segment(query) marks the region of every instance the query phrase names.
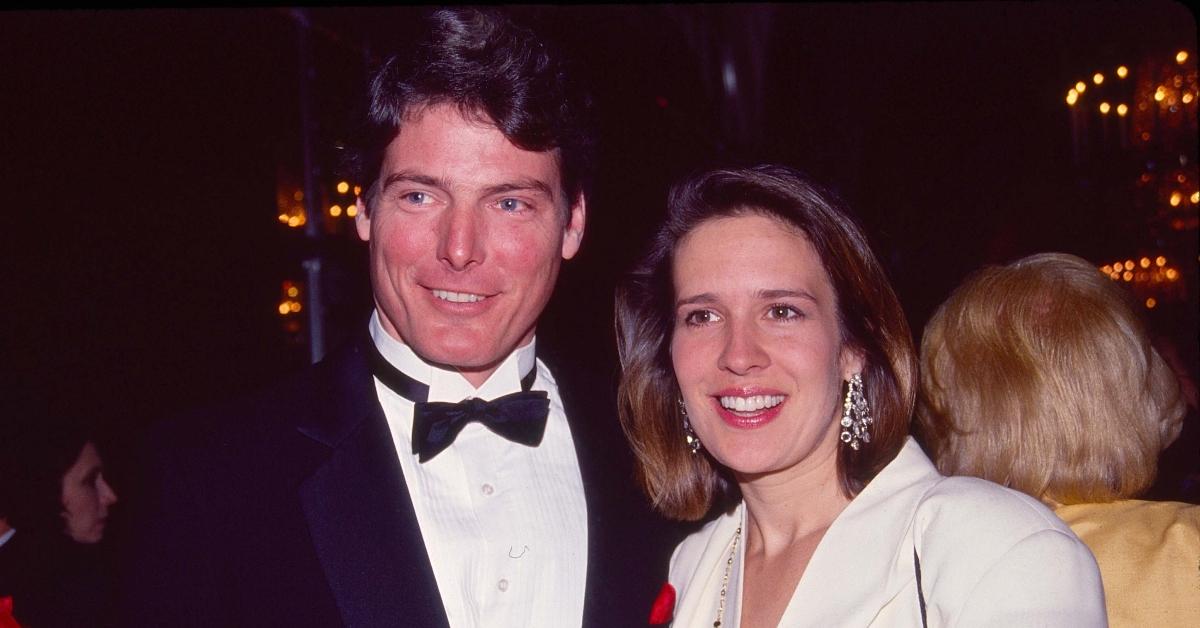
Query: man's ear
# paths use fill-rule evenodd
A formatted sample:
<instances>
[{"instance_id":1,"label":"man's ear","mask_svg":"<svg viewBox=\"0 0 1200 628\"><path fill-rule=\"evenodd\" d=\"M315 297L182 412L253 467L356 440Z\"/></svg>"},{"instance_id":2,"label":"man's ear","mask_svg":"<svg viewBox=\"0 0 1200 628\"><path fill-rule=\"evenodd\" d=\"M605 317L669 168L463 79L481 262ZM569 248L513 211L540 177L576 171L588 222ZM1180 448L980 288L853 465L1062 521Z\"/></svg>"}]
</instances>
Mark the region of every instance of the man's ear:
<instances>
[{"instance_id":1,"label":"man's ear","mask_svg":"<svg viewBox=\"0 0 1200 628\"><path fill-rule=\"evenodd\" d=\"M360 195L355 201L356 207L355 225L358 236L362 241L370 241L370 228L371 220L365 204Z\"/></svg>"},{"instance_id":2,"label":"man's ear","mask_svg":"<svg viewBox=\"0 0 1200 628\"><path fill-rule=\"evenodd\" d=\"M569 210L568 220L564 228L564 234L562 248L562 259L568 260L574 257L580 249L585 228L586 218L586 196L581 192Z\"/></svg>"}]
</instances>

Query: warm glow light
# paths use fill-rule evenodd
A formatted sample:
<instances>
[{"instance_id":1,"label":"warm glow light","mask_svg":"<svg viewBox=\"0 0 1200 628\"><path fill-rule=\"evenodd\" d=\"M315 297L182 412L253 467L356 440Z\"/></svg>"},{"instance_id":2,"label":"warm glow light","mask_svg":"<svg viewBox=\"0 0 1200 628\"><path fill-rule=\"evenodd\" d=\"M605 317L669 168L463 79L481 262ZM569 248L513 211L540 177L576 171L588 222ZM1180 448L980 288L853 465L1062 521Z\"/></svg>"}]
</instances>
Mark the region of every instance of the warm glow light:
<instances>
[{"instance_id":1,"label":"warm glow light","mask_svg":"<svg viewBox=\"0 0 1200 628\"><path fill-rule=\"evenodd\" d=\"M1081 94L1085 92L1087 85L1082 81L1080 81L1075 84L1075 88L1077 92Z\"/></svg>"},{"instance_id":2,"label":"warm glow light","mask_svg":"<svg viewBox=\"0 0 1200 628\"><path fill-rule=\"evenodd\" d=\"M329 208L329 212L331 216L336 217L341 216L343 209L338 205L333 205Z\"/></svg>"},{"instance_id":3,"label":"warm glow light","mask_svg":"<svg viewBox=\"0 0 1200 628\"><path fill-rule=\"evenodd\" d=\"M1107 264L1100 268L1102 272L1107 275L1112 273L1112 266Z\"/></svg>"},{"instance_id":4,"label":"warm glow light","mask_svg":"<svg viewBox=\"0 0 1200 628\"><path fill-rule=\"evenodd\" d=\"M1120 279L1121 275L1119 272L1114 272L1110 274L1110 279L1115 281Z\"/></svg>"},{"instance_id":5,"label":"warm glow light","mask_svg":"<svg viewBox=\"0 0 1200 628\"><path fill-rule=\"evenodd\" d=\"M1102 114L1108 114L1111 108L1108 102L1100 102L1099 109Z\"/></svg>"},{"instance_id":6,"label":"warm glow light","mask_svg":"<svg viewBox=\"0 0 1200 628\"><path fill-rule=\"evenodd\" d=\"M1165 275L1167 279L1173 281L1178 278L1178 273L1174 268L1170 268L1165 271Z\"/></svg>"},{"instance_id":7,"label":"warm glow light","mask_svg":"<svg viewBox=\"0 0 1200 628\"><path fill-rule=\"evenodd\" d=\"M1103 83L1104 79L1104 75L1098 72L1093 75L1092 79L1095 85L1099 85Z\"/></svg>"},{"instance_id":8,"label":"warm glow light","mask_svg":"<svg viewBox=\"0 0 1200 628\"><path fill-rule=\"evenodd\" d=\"M1182 201L1182 194L1177 191L1172 193L1170 197L1169 202L1172 207L1178 207Z\"/></svg>"},{"instance_id":9,"label":"warm glow light","mask_svg":"<svg viewBox=\"0 0 1200 628\"><path fill-rule=\"evenodd\" d=\"M1066 99L1067 104L1072 106L1075 105L1078 99L1078 92L1074 89L1070 89L1067 94Z\"/></svg>"},{"instance_id":10,"label":"warm glow light","mask_svg":"<svg viewBox=\"0 0 1200 628\"><path fill-rule=\"evenodd\" d=\"M355 185L353 189L355 197L356 196L357 197L361 195L361 187L357 185Z\"/></svg>"},{"instance_id":11,"label":"warm glow light","mask_svg":"<svg viewBox=\"0 0 1200 628\"><path fill-rule=\"evenodd\" d=\"M338 193L345 194L349 190L349 186L348 182L342 181L337 184L336 188Z\"/></svg>"},{"instance_id":12,"label":"warm glow light","mask_svg":"<svg viewBox=\"0 0 1200 628\"><path fill-rule=\"evenodd\" d=\"M1193 99L1193 95L1189 92L1185 92L1181 98L1182 102L1186 104L1191 103Z\"/></svg>"},{"instance_id":13,"label":"warm glow light","mask_svg":"<svg viewBox=\"0 0 1200 628\"><path fill-rule=\"evenodd\" d=\"M1157 304L1157 300L1152 297L1146 299L1145 304L1146 308L1153 309Z\"/></svg>"},{"instance_id":14,"label":"warm glow light","mask_svg":"<svg viewBox=\"0 0 1200 628\"><path fill-rule=\"evenodd\" d=\"M298 201L302 201L304 197L304 193L300 190L296 190L293 194L293 196L294 200Z\"/></svg>"},{"instance_id":15,"label":"warm glow light","mask_svg":"<svg viewBox=\"0 0 1200 628\"><path fill-rule=\"evenodd\" d=\"M1124 281L1128 282L1132 280L1133 277L1133 273L1129 271L1125 271L1127 272L1124 272L1122 278L1123 276Z\"/></svg>"},{"instance_id":16,"label":"warm glow light","mask_svg":"<svg viewBox=\"0 0 1200 628\"><path fill-rule=\"evenodd\" d=\"M1128 71L1127 67L1122 65L1116 69L1116 73L1119 78L1124 78L1128 75Z\"/></svg>"},{"instance_id":17,"label":"warm glow light","mask_svg":"<svg viewBox=\"0 0 1200 628\"><path fill-rule=\"evenodd\" d=\"M1119 116L1125 116L1128 111L1127 105L1123 104L1119 104L1117 108L1117 112Z\"/></svg>"},{"instance_id":18,"label":"warm glow light","mask_svg":"<svg viewBox=\"0 0 1200 628\"><path fill-rule=\"evenodd\" d=\"M1160 87L1158 91L1156 91L1154 95L1154 99L1159 102L1163 101L1165 97L1165 91Z\"/></svg>"},{"instance_id":19,"label":"warm glow light","mask_svg":"<svg viewBox=\"0 0 1200 628\"><path fill-rule=\"evenodd\" d=\"M293 216L289 218L287 223L289 227L298 227L300 224L300 220L298 216Z\"/></svg>"},{"instance_id":20,"label":"warm glow light","mask_svg":"<svg viewBox=\"0 0 1200 628\"><path fill-rule=\"evenodd\" d=\"M1177 182L1181 183L1185 183L1186 181L1186 175L1182 173L1181 173L1176 176L1176 178Z\"/></svg>"},{"instance_id":21,"label":"warm glow light","mask_svg":"<svg viewBox=\"0 0 1200 628\"><path fill-rule=\"evenodd\" d=\"M282 223L288 224L287 223L289 222L289 218L287 214L279 214L278 216L278 220Z\"/></svg>"},{"instance_id":22,"label":"warm glow light","mask_svg":"<svg viewBox=\"0 0 1200 628\"><path fill-rule=\"evenodd\" d=\"M299 295L299 288L293 286L288 287L286 292L289 297L294 298Z\"/></svg>"},{"instance_id":23,"label":"warm glow light","mask_svg":"<svg viewBox=\"0 0 1200 628\"><path fill-rule=\"evenodd\" d=\"M302 308L301 303L297 301L291 301L288 303L290 312L295 313L300 312Z\"/></svg>"},{"instance_id":24,"label":"warm glow light","mask_svg":"<svg viewBox=\"0 0 1200 628\"><path fill-rule=\"evenodd\" d=\"M1143 132L1140 137L1143 141L1147 141L1149 140L1151 136L1149 132Z\"/></svg>"},{"instance_id":25,"label":"warm glow light","mask_svg":"<svg viewBox=\"0 0 1200 628\"><path fill-rule=\"evenodd\" d=\"M1193 192L1190 199L1192 204L1196 204L1200 203L1200 191L1196 191L1198 192Z\"/></svg>"},{"instance_id":26,"label":"warm glow light","mask_svg":"<svg viewBox=\"0 0 1200 628\"><path fill-rule=\"evenodd\" d=\"M1189 56L1187 52L1182 50L1177 53L1175 58L1177 63L1181 64L1185 62Z\"/></svg>"},{"instance_id":27,"label":"warm glow light","mask_svg":"<svg viewBox=\"0 0 1200 628\"><path fill-rule=\"evenodd\" d=\"M284 302L279 305L278 310L281 315L287 315L290 311L289 302Z\"/></svg>"},{"instance_id":28,"label":"warm glow light","mask_svg":"<svg viewBox=\"0 0 1200 628\"><path fill-rule=\"evenodd\" d=\"M1126 260L1124 264L1124 269L1132 271L1135 265L1133 261L1131 260Z\"/></svg>"},{"instance_id":29,"label":"warm glow light","mask_svg":"<svg viewBox=\"0 0 1200 628\"><path fill-rule=\"evenodd\" d=\"M1148 257L1144 257L1139 260L1139 265L1143 268L1149 268L1151 261Z\"/></svg>"},{"instance_id":30,"label":"warm glow light","mask_svg":"<svg viewBox=\"0 0 1200 628\"><path fill-rule=\"evenodd\" d=\"M1155 264L1159 267L1164 267L1167 261L1165 257L1163 256L1159 256L1155 258Z\"/></svg>"},{"instance_id":31,"label":"warm glow light","mask_svg":"<svg viewBox=\"0 0 1200 628\"><path fill-rule=\"evenodd\" d=\"M346 210L346 215L352 218L356 216L358 212L356 205L349 205Z\"/></svg>"}]
</instances>

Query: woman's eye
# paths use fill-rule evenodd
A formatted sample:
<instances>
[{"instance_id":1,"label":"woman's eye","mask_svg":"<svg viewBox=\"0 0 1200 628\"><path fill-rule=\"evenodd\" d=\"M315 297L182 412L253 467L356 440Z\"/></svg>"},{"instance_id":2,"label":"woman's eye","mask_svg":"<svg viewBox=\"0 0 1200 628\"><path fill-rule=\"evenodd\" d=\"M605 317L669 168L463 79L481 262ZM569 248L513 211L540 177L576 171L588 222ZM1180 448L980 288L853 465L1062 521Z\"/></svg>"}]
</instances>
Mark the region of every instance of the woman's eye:
<instances>
[{"instance_id":1,"label":"woman's eye","mask_svg":"<svg viewBox=\"0 0 1200 628\"><path fill-rule=\"evenodd\" d=\"M689 313L684 316L684 322L689 325L703 325L715 322L719 320L719 316L709 310L697 310Z\"/></svg>"},{"instance_id":2,"label":"woman's eye","mask_svg":"<svg viewBox=\"0 0 1200 628\"><path fill-rule=\"evenodd\" d=\"M800 315L798 311L791 306L785 305L773 305L768 311L769 318L776 319L787 319L798 318Z\"/></svg>"}]
</instances>

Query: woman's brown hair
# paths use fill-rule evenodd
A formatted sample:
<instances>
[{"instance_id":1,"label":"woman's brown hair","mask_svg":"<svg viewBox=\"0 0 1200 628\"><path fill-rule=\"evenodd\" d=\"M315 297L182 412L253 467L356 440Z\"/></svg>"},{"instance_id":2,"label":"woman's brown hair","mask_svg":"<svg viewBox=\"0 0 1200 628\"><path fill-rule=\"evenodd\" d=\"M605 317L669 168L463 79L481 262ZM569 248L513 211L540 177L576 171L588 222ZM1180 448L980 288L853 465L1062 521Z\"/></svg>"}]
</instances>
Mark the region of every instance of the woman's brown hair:
<instances>
[{"instance_id":1,"label":"woman's brown hair","mask_svg":"<svg viewBox=\"0 0 1200 628\"><path fill-rule=\"evenodd\" d=\"M864 358L863 385L875 420L871 441L857 450L840 446L837 462L843 490L853 497L898 453L907 436L914 402L917 369L915 352L905 314L864 234L837 197L795 170L775 164L749 168L712 170L678 183L670 191L667 218L653 240L649 251L617 289L616 328L619 354L623 370L619 390L620 421L636 455L640 482L658 511L677 519L699 520L714 510L726 510L741 498L729 472L706 454L691 454L687 447L677 400L681 398L669 352L674 324L672 266L675 249L683 237L707 220L750 214L769 216L802 233L821 259L835 293L842 342Z\"/></svg>"}]
</instances>

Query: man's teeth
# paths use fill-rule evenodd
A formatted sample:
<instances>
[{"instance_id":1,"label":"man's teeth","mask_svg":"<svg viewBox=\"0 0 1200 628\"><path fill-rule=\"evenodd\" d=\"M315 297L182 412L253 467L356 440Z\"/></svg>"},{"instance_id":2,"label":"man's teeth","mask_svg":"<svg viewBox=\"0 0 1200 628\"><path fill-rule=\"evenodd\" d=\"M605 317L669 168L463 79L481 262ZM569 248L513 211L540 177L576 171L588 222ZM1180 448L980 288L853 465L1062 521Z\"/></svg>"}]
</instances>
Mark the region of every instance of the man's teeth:
<instances>
[{"instance_id":1,"label":"man's teeth","mask_svg":"<svg viewBox=\"0 0 1200 628\"><path fill-rule=\"evenodd\" d=\"M719 402L723 408L740 412L746 412L755 411L776 406L783 402L786 396L781 395L757 395L748 397L732 396L723 396L719 397Z\"/></svg>"},{"instance_id":2,"label":"man's teeth","mask_svg":"<svg viewBox=\"0 0 1200 628\"><path fill-rule=\"evenodd\" d=\"M486 296L467 293L462 293L436 289L431 291L435 297L446 301L461 303L471 303L484 300Z\"/></svg>"}]
</instances>

